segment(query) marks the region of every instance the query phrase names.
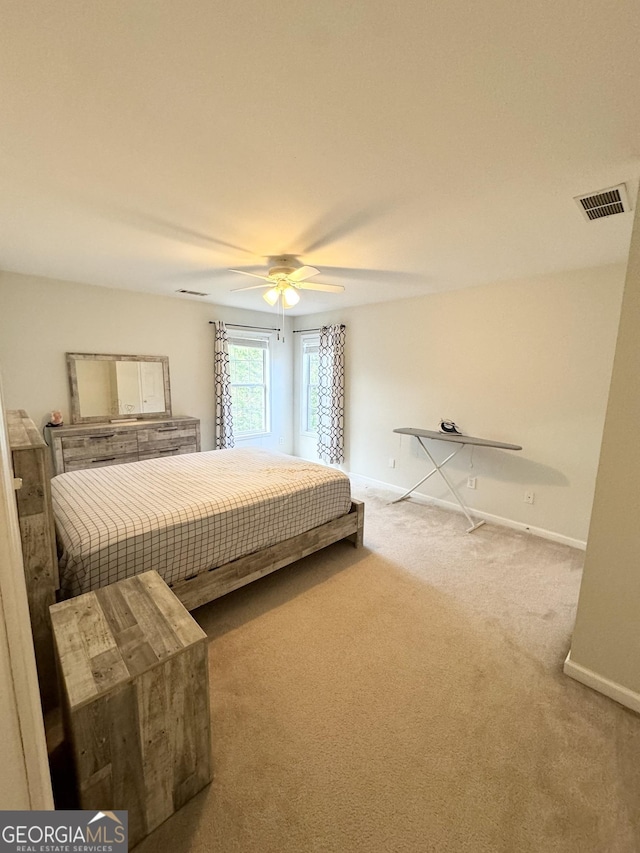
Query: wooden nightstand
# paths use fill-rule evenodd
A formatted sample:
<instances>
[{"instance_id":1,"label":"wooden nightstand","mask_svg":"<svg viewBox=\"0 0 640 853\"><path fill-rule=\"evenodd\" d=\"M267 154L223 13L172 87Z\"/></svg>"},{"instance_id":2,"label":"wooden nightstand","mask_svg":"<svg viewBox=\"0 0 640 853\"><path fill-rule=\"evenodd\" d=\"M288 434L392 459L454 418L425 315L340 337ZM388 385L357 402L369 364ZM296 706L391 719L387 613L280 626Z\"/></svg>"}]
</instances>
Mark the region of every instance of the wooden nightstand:
<instances>
[{"instance_id":1,"label":"wooden nightstand","mask_svg":"<svg viewBox=\"0 0 640 853\"><path fill-rule=\"evenodd\" d=\"M129 813L129 840L132 847L211 781L211 763L207 636L155 571L150 571L50 607L60 679L66 733L74 756L80 805L82 809L126 809Z\"/></svg>"}]
</instances>

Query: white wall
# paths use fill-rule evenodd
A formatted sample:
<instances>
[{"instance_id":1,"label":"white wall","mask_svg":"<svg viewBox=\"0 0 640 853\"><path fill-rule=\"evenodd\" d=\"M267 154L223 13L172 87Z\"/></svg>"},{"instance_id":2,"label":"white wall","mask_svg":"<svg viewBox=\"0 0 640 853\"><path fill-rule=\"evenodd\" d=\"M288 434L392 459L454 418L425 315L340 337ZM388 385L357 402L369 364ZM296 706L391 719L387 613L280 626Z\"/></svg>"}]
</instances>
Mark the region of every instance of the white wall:
<instances>
[{"instance_id":1,"label":"white wall","mask_svg":"<svg viewBox=\"0 0 640 853\"><path fill-rule=\"evenodd\" d=\"M60 409L69 424L70 412L65 352L82 352L169 355L173 414L194 416L201 420L203 450L212 449L214 440L213 349L213 327L208 324L209 320L273 327L280 325L277 315L216 306L209 303L116 290L0 271L0 361L7 408L24 408L37 424L45 424L52 409ZM273 371L280 379L274 386L271 435L248 443L288 452L292 449L291 393L292 389L292 336L286 333L284 342L274 340L272 348Z\"/></svg>"},{"instance_id":2,"label":"white wall","mask_svg":"<svg viewBox=\"0 0 640 853\"><path fill-rule=\"evenodd\" d=\"M571 650L571 660L566 669L568 673L640 712L640 520L640 445L634 439L640 417L640 208L637 204L620 324L598 472L592 520Z\"/></svg>"},{"instance_id":3,"label":"white wall","mask_svg":"<svg viewBox=\"0 0 640 853\"><path fill-rule=\"evenodd\" d=\"M411 426L437 429L440 418L452 419L468 434L523 445L521 453L475 448L471 470L469 447L447 466L456 484L466 484L467 475L477 476L477 490L464 489L463 494L470 507L580 543L586 541L624 281L624 265L614 265L362 307L296 319L295 329L312 328L329 321L347 323L346 468L351 472L407 489L428 471L428 462L412 438L392 433L395 427ZM315 458L314 442L299 437L299 402L294 401L296 452L308 458ZM448 492L437 476L418 490L428 497L449 500ZM523 502L524 489L534 489L536 502L531 506ZM435 453L443 459L449 445L433 443ZM387 467L390 457L397 461L394 469Z\"/></svg>"},{"instance_id":4,"label":"white wall","mask_svg":"<svg viewBox=\"0 0 640 853\"><path fill-rule=\"evenodd\" d=\"M470 471L468 448L450 465L456 483L465 483L469 472L477 477L477 491L463 490L468 503L481 511L580 542L586 541L624 280L623 264L349 309L337 313L294 318L296 329L312 328L327 320L347 323L347 471L406 488L426 473L426 461L411 439L392 433L398 426L436 427L441 416L455 420L466 433L524 445L520 454L476 449ZM60 408L69 419L65 351L169 355L174 412L201 418L204 450L213 447L212 333L208 319L278 326L276 315L213 306L204 303L82 285L8 273L0 273L0 362L8 407L25 408L38 424L45 422L51 409ZM286 343L274 343L274 360L278 362L272 434L262 445L315 458L314 441L300 439L298 396L291 405L293 354L301 335L286 334ZM433 478L420 490L427 496L448 500L447 490ZM523 503L523 493L528 487L536 493L533 507ZM396 459L396 469L388 468L389 457Z\"/></svg>"}]
</instances>

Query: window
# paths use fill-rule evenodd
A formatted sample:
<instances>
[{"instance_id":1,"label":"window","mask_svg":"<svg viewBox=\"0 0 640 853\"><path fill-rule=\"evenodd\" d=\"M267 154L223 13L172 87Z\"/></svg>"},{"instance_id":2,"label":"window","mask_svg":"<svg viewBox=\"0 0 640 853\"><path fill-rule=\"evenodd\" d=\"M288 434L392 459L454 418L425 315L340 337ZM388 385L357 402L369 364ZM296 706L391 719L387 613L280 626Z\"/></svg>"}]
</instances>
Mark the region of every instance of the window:
<instances>
[{"instance_id":1,"label":"window","mask_svg":"<svg viewBox=\"0 0 640 853\"><path fill-rule=\"evenodd\" d=\"M318 382L319 360L319 335L302 337L302 409L301 432L309 434L316 434L318 424Z\"/></svg>"},{"instance_id":2,"label":"window","mask_svg":"<svg viewBox=\"0 0 640 853\"><path fill-rule=\"evenodd\" d=\"M236 437L261 435L270 432L270 395L269 336L239 334L229 335L228 341L234 432Z\"/></svg>"}]
</instances>

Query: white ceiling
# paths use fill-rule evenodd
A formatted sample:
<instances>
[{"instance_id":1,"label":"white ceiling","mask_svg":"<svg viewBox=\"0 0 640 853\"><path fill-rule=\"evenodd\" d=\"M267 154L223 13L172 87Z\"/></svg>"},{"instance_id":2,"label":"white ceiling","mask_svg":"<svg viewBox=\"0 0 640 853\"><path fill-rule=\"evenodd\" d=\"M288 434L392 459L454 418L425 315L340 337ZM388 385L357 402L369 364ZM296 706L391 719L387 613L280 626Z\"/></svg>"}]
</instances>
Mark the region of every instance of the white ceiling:
<instances>
[{"instance_id":1,"label":"white ceiling","mask_svg":"<svg viewBox=\"0 0 640 853\"><path fill-rule=\"evenodd\" d=\"M628 252L632 213L587 224L572 197L627 181L634 203L640 169L640 19L637 0L526 0L364 2L337 0L238 0L226 3L209 0L1 0L0 61L0 268L101 285L170 294L182 287L208 292L216 304L269 310L258 292L230 293L251 281L226 271L232 266L260 270L269 255L288 252L323 271L317 280L346 285L343 296L305 293L295 313L300 314L531 275L625 261Z\"/></svg>"}]
</instances>

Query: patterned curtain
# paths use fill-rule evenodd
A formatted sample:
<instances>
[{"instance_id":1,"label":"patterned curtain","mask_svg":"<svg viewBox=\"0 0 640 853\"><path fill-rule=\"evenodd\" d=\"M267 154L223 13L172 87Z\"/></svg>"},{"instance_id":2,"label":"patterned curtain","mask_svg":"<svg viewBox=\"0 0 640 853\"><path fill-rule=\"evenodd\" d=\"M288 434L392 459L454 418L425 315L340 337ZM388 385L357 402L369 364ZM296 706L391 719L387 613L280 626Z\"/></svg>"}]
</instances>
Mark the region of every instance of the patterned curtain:
<instances>
[{"instance_id":1,"label":"patterned curtain","mask_svg":"<svg viewBox=\"0 0 640 853\"><path fill-rule=\"evenodd\" d=\"M324 461L330 463L339 463L344 461L344 371L345 325L330 325L320 328L318 398L318 456Z\"/></svg>"},{"instance_id":2,"label":"patterned curtain","mask_svg":"<svg viewBox=\"0 0 640 853\"><path fill-rule=\"evenodd\" d=\"M214 381L215 403L215 445L216 449L234 448L233 423L227 331L224 322L218 321L214 323L215 336L214 347Z\"/></svg>"}]
</instances>

